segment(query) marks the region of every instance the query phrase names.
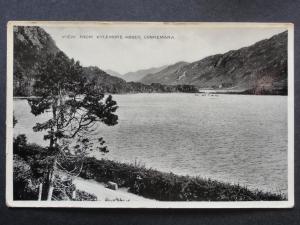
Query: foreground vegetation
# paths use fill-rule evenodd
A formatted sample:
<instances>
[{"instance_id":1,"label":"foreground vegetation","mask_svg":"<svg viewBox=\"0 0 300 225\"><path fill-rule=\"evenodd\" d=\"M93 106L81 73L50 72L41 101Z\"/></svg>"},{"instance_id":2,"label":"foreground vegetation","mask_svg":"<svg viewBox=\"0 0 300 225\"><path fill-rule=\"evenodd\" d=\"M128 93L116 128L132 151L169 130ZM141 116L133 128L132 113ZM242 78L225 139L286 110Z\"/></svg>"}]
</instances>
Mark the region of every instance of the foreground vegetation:
<instances>
[{"instance_id":1,"label":"foreground vegetation","mask_svg":"<svg viewBox=\"0 0 300 225\"><path fill-rule=\"evenodd\" d=\"M25 135L20 135L14 139L13 146L13 196L14 200L38 200L39 190L39 185L44 178L46 170L48 166L47 160L47 149L37 145L33 144L27 144ZM60 182L56 182L51 200L64 200L87 201L94 201L98 198L94 195L81 190L76 190L71 178L67 176L57 176L55 179Z\"/></svg>"},{"instance_id":2,"label":"foreground vegetation","mask_svg":"<svg viewBox=\"0 0 300 225\"><path fill-rule=\"evenodd\" d=\"M239 185L235 185L224 183L209 179L204 179L199 177L181 176L170 173L164 173L153 169L149 169L137 164L127 164L103 159L99 160L95 158L86 158L80 176L86 179L93 179L99 182L105 182L112 181L118 184L119 187L126 187L132 193L148 198L165 201L257 201L261 200L274 201L287 199L284 195L265 192L257 190L253 191ZM22 199L26 198L37 199L37 190L32 181L37 179L39 172L42 168L42 165L38 163L43 156L45 149L39 146L31 144L27 144L19 138L14 141L14 153L15 157L14 164L14 179L15 187L14 192L16 197ZM82 192L76 191L76 200L95 200L95 196ZM22 196L23 191L28 192ZM60 196L58 193L54 196Z\"/></svg>"},{"instance_id":3,"label":"foreground vegetation","mask_svg":"<svg viewBox=\"0 0 300 225\"><path fill-rule=\"evenodd\" d=\"M131 164L120 163L108 160L98 160L94 158L88 158L85 162L81 175L82 178L93 179L100 182L112 181L117 183L121 187L125 187L129 188L129 191L147 198L155 199L165 201L251 201L268 200L272 201L279 200L285 200L285 196L281 195L257 190L253 191L239 185L235 185L224 183L209 179L204 179L199 177L181 176L171 173L165 173L152 169L148 169L142 166Z\"/></svg>"}]
</instances>

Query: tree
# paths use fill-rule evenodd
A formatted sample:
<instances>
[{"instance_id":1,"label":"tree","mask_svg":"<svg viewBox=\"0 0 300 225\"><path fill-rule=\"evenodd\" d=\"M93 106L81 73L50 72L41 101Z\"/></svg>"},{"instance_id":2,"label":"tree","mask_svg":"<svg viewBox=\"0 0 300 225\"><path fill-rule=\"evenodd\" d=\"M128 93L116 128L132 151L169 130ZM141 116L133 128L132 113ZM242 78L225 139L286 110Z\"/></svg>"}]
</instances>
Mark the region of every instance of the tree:
<instances>
[{"instance_id":1,"label":"tree","mask_svg":"<svg viewBox=\"0 0 300 225\"><path fill-rule=\"evenodd\" d=\"M42 131L48 131L44 138L45 140L49 140L49 144L47 156L47 165L45 171L45 178L43 182L42 195L42 200L51 199L52 195L55 175L55 170L60 169L70 175L78 175L82 168L82 162L86 155L91 151L97 150L106 153L107 149L105 142L102 137L92 140L90 134L95 131L97 123L102 123L109 126L117 125L118 117L115 113L118 107L110 94L107 98L96 88L94 84L88 81L82 74L82 68L80 64L72 59L70 60L64 53L60 52L54 55L50 53L38 67L36 79L34 86L35 95L39 97L28 100L31 108L31 112L36 116L46 113L50 114L50 118L42 123L37 123L32 129L37 132Z\"/></svg>"}]
</instances>

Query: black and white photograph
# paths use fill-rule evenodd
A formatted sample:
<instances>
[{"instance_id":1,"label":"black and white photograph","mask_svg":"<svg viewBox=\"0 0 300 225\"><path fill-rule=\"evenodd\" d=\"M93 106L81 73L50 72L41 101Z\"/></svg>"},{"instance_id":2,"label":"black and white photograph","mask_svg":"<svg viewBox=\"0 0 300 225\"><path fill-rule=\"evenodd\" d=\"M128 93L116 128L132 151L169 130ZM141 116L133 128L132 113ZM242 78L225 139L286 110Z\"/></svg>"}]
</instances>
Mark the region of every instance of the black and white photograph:
<instances>
[{"instance_id":1,"label":"black and white photograph","mask_svg":"<svg viewBox=\"0 0 300 225\"><path fill-rule=\"evenodd\" d=\"M294 68L293 23L220 23L180 22L176 23L150 22L41 22L10 21L7 28L7 83L6 160L6 202L9 207L71 207L94 208L290 208L294 206Z\"/></svg>"}]
</instances>

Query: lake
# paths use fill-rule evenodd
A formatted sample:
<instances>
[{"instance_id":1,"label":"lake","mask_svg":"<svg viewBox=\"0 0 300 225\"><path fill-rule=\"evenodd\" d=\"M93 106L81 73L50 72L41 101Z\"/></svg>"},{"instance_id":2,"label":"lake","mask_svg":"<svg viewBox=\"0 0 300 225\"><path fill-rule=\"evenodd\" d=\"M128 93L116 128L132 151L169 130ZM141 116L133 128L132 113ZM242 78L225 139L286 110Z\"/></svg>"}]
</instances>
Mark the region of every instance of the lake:
<instances>
[{"instance_id":1,"label":"lake","mask_svg":"<svg viewBox=\"0 0 300 225\"><path fill-rule=\"evenodd\" d=\"M113 95L119 106L117 113L119 117L119 124L113 127L101 125L97 128L96 136L103 136L106 141L110 152L103 157L123 162L137 163L163 171L179 174L197 176L244 185L250 188L256 188L266 191L280 192L287 193L287 146L288 142L287 133L287 96L220 95L216 96L206 96L191 94L139 94ZM32 131L33 124L46 120L48 115L34 117L30 112L30 108L26 100L16 99L14 103L14 113L18 122L14 129L14 135L25 133L29 141L43 145L47 144L43 139L43 135ZM102 157L99 153L98 157Z\"/></svg>"}]
</instances>

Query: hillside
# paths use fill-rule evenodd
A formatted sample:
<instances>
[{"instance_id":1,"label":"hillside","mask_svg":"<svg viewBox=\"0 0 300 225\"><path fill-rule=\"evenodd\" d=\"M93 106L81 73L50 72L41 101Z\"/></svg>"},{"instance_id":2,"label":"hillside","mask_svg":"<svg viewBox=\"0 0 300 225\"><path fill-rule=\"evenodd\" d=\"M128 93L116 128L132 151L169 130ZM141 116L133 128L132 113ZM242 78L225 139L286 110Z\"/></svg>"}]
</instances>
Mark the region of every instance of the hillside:
<instances>
[{"instance_id":1,"label":"hillside","mask_svg":"<svg viewBox=\"0 0 300 225\"><path fill-rule=\"evenodd\" d=\"M126 92L126 88L127 86L126 81L120 78L112 76L95 66L92 66L88 67L84 67L83 70L83 75L96 84L97 88L101 90L105 93L124 93Z\"/></svg>"},{"instance_id":2,"label":"hillside","mask_svg":"<svg viewBox=\"0 0 300 225\"><path fill-rule=\"evenodd\" d=\"M168 66L162 66L160 67L155 67L147 69L140 70L133 72L129 72L125 74L124 74L122 78L128 82L135 81L139 81L147 75L150 74L156 73L162 70Z\"/></svg>"},{"instance_id":3,"label":"hillside","mask_svg":"<svg viewBox=\"0 0 300 225\"><path fill-rule=\"evenodd\" d=\"M181 68L189 63L185 62L179 62L172 65L167 66L167 67L160 71L156 73L153 73L149 74L141 79L140 82L144 83L145 84L158 83L165 84L169 84L173 83L168 80L168 77L173 75L173 74L178 72L179 73L181 72Z\"/></svg>"},{"instance_id":4,"label":"hillside","mask_svg":"<svg viewBox=\"0 0 300 225\"><path fill-rule=\"evenodd\" d=\"M87 77L91 81L96 85L96 87L104 93L117 93L121 94L128 93L152 93L173 92L199 92L196 88L190 85L164 85L156 83L149 85L144 84L137 82L127 82L120 78L112 76L103 71L97 67L89 66L91 67L83 67L83 76Z\"/></svg>"},{"instance_id":5,"label":"hillside","mask_svg":"<svg viewBox=\"0 0 300 225\"><path fill-rule=\"evenodd\" d=\"M45 56L49 53L56 54L59 50L54 41L49 34L45 32L42 28L38 27L30 26L31 27L16 26L14 29L14 68L13 72L14 86L14 96L27 96L33 94L32 84L34 83L34 78L36 74L36 69L39 65Z\"/></svg>"},{"instance_id":6,"label":"hillside","mask_svg":"<svg viewBox=\"0 0 300 225\"><path fill-rule=\"evenodd\" d=\"M45 30L39 27L27 26L29 27L20 26L14 27L14 96L29 96L34 95L33 85L35 81L36 70L44 58L49 54L55 54L60 51L51 37ZM83 75L96 83L97 87L105 92L113 93L126 92L126 81L120 78L112 76L103 71L97 67L83 67Z\"/></svg>"},{"instance_id":7,"label":"hillside","mask_svg":"<svg viewBox=\"0 0 300 225\"><path fill-rule=\"evenodd\" d=\"M104 70L106 73L112 76L118 77L122 78L122 74L119 73L113 70L107 69L109 70Z\"/></svg>"},{"instance_id":8,"label":"hillside","mask_svg":"<svg viewBox=\"0 0 300 225\"><path fill-rule=\"evenodd\" d=\"M172 85L185 84L194 85L199 88L204 88L222 90L234 90L243 92L249 94L287 94L287 32L283 32L268 39L260 41L248 47L245 47L238 50L230 51L224 54L214 55L192 63L186 64L177 63L157 73L148 75L140 81L146 84L157 83Z\"/></svg>"},{"instance_id":9,"label":"hillside","mask_svg":"<svg viewBox=\"0 0 300 225\"><path fill-rule=\"evenodd\" d=\"M36 73L37 69L48 54L57 54L60 50L56 45L54 41L49 34L39 27L27 27L19 26L14 28L14 75L14 81L13 86L14 96L31 96L35 94L33 86L35 82ZM103 91L103 93L137 93L144 92L148 93L157 92L196 92L197 90L193 86L187 85L182 85L174 86L157 84L147 85L136 82L128 82L118 77L112 76L108 73L95 66L90 66L88 67L83 67L83 73L82 75L86 77L95 84L97 88Z\"/></svg>"},{"instance_id":10,"label":"hillside","mask_svg":"<svg viewBox=\"0 0 300 225\"><path fill-rule=\"evenodd\" d=\"M284 32L269 39L258 42L253 45L222 54L214 55L192 63L183 62L179 62L173 65L137 71L121 78L113 76L97 67L85 67L83 75L94 81L99 89L106 93L173 92L196 92L197 88L204 89L214 89L220 91L230 91L248 94L276 94L287 95L287 32ZM51 36L41 28L33 26L29 27L18 26L14 28L14 96L29 96L34 95L33 85L35 81L36 72L38 67L47 54L55 54L60 51ZM138 77L145 76L137 82L125 82L132 79L138 79Z\"/></svg>"}]
</instances>

